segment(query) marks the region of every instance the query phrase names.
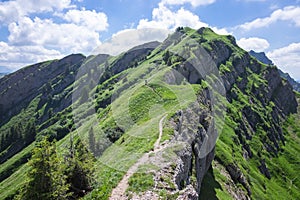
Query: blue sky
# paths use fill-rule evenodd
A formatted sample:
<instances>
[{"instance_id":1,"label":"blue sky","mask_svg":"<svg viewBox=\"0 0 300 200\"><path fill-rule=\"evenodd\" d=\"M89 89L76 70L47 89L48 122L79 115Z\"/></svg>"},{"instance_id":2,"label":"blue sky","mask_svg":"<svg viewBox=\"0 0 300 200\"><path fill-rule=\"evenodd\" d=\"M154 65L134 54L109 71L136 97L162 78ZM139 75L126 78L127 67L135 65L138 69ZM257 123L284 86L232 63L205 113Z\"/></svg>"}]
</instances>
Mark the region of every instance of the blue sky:
<instances>
[{"instance_id":1,"label":"blue sky","mask_svg":"<svg viewBox=\"0 0 300 200\"><path fill-rule=\"evenodd\" d=\"M15 70L26 65L49 59L59 58L72 53L80 53L89 54L97 47L102 46L102 50L111 48L102 44L108 39L114 37L127 31L146 28L159 28L172 31L178 26L190 26L195 29L204 26L210 27L216 32L222 34L231 34L235 36L240 46L247 50L265 51L270 58L284 71L289 72L295 79L300 80L300 0L294 0L163 0L25 0L15 0L5 1L1 0L0 5L0 67L11 70ZM163 39L167 33L163 31L161 33L156 32L153 37L149 36L147 40L156 39ZM128 48L129 44L122 41L117 41L118 47L116 52ZM137 43L146 42L137 39ZM128 34L129 40L133 36Z\"/></svg>"}]
</instances>

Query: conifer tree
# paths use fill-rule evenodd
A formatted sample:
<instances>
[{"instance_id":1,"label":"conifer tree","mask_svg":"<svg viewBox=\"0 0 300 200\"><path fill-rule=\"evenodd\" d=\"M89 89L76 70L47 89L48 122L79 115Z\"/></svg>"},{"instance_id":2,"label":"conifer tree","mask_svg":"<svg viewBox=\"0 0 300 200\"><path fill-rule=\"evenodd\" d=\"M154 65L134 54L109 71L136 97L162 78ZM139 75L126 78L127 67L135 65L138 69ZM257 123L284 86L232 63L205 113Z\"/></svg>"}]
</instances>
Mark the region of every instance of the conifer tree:
<instances>
[{"instance_id":1,"label":"conifer tree","mask_svg":"<svg viewBox=\"0 0 300 200\"><path fill-rule=\"evenodd\" d=\"M29 121L25 127L24 135L23 138L24 136L24 141L25 145L27 145L34 141L35 140L36 132L35 122L32 120L30 121Z\"/></svg>"},{"instance_id":2,"label":"conifer tree","mask_svg":"<svg viewBox=\"0 0 300 200\"><path fill-rule=\"evenodd\" d=\"M94 158L90 152L89 152L80 139L77 139L74 145L73 146L73 141L71 141L71 145L69 151L69 152L66 158L67 162L66 174L67 176L67 181L70 185L70 192L72 192L75 199L83 196L87 193L92 190L92 186L94 182Z\"/></svg>"},{"instance_id":3,"label":"conifer tree","mask_svg":"<svg viewBox=\"0 0 300 200\"><path fill-rule=\"evenodd\" d=\"M61 162L57 156L55 145L55 142L51 143L45 138L40 142L39 142L33 151L32 159L28 163L31 169L27 174L27 179L25 184L20 193L15 199L30 200L37 200L44 199L42 200L58 199L60 200L67 199L70 194L68 191L69 186L66 183L66 178L63 172Z\"/></svg>"}]
</instances>

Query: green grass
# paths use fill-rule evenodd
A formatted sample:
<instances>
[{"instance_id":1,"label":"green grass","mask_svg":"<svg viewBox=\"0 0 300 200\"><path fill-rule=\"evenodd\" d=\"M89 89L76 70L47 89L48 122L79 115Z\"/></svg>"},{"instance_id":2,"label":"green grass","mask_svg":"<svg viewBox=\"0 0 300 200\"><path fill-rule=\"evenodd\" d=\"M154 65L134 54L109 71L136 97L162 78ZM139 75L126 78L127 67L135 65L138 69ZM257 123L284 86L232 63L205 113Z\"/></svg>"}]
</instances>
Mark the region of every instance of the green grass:
<instances>
[{"instance_id":1,"label":"green grass","mask_svg":"<svg viewBox=\"0 0 300 200\"><path fill-rule=\"evenodd\" d=\"M127 190L127 192L133 192L137 193L144 192L154 187L153 173L135 173L130 177L128 182L129 186Z\"/></svg>"},{"instance_id":2,"label":"green grass","mask_svg":"<svg viewBox=\"0 0 300 200\"><path fill-rule=\"evenodd\" d=\"M26 174L29 169L27 165L24 165L19 168L19 169L6 179L0 183L0 192L1 196L0 199L4 199L8 197L12 197L15 193L19 191L20 188L24 185L24 181L26 177Z\"/></svg>"},{"instance_id":3,"label":"green grass","mask_svg":"<svg viewBox=\"0 0 300 200\"><path fill-rule=\"evenodd\" d=\"M179 194L178 192L174 194L172 194L168 193L166 189L163 189L159 191L159 193L160 199L165 200L176 200L178 198Z\"/></svg>"},{"instance_id":4,"label":"green grass","mask_svg":"<svg viewBox=\"0 0 300 200\"><path fill-rule=\"evenodd\" d=\"M20 168L23 164L27 162L27 161L31 156L31 152L34 146L34 143L32 143L32 144L23 149L22 151L16 154L11 158L9 159L4 163L0 165L0 171L1 177L7 177L7 176L12 174Z\"/></svg>"},{"instance_id":5,"label":"green grass","mask_svg":"<svg viewBox=\"0 0 300 200\"><path fill-rule=\"evenodd\" d=\"M226 65L222 64L220 65L219 69L222 74L227 73L225 72L230 72L231 71L230 69L230 65L228 66L226 61Z\"/></svg>"},{"instance_id":6,"label":"green grass","mask_svg":"<svg viewBox=\"0 0 300 200\"><path fill-rule=\"evenodd\" d=\"M98 181L99 185L97 187L90 195L86 197L87 199L91 198L106 199L108 198L112 190L118 183L127 171L145 152L149 152L152 148L158 136L158 122L162 116L157 116L157 117L148 121L137 127L134 127L124 134L115 144L111 145L97 161L97 165L99 168L97 171Z\"/></svg>"},{"instance_id":7,"label":"green grass","mask_svg":"<svg viewBox=\"0 0 300 200\"><path fill-rule=\"evenodd\" d=\"M281 127L284 127L285 137L285 144L277 156L271 154L264 150L263 140L265 132L261 129L254 135L250 141L244 141L250 144L253 157L248 159L248 160L243 157L243 151L239 143L235 143L236 139L231 139L235 137L234 127L229 126L229 124L232 119L228 117L222 133L221 133L216 145L216 158L224 167L231 163L235 163L246 176L252 192L252 199L298 199L300 196L299 188L300 188L299 172L300 168L299 162L300 158L298 153L300 150L299 141L300 143L300 127L299 123L300 116L300 112L297 114L291 115ZM271 174L271 179L266 178L259 170L258 167L260 165L259 160L263 158ZM223 184L227 181L220 178L216 178L217 182L221 185L220 195L224 189ZM218 196L218 190L215 189L212 194L206 193L206 195L214 195L221 199L229 199L226 197ZM267 119L267 115L261 117ZM272 107L273 103L270 103L270 107ZM219 169L214 169L214 174L217 170ZM209 181L213 181L210 176ZM263 113L259 113L259 115L263 115ZM261 158L258 153L262 156Z\"/></svg>"},{"instance_id":8,"label":"green grass","mask_svg":"<svg viewBox=\"0 0 300 200\"><path fill-rule=\"evenodd\" d=\"M146 86L143 80L132 85L127 90L123 91L120 95L112 104L109 108L104 109L99 112L100 122L100 127L118 126L123 128L126 132L116 142L107 149L99 159L97 166L100 166L98 176L99 184L93 192L85 198L94 198L107 199L111 191L118 183L126 171L145 153L153 149L153 146L158 136L158 123L165 112L172 113L177 110L185 107L196 99L195 90L199 90L199 87L192 87L188 85L167 85L161 81L169 69L157 71L155 75L150 77L144 76L149 80ZM127 78L127 82L132 82L147 72L152 65L147 61L138 68L126 70ZM163 130L163 141L171 136L172 132L171 128ZM117 82L114 86L116 90L123 86ZM155 56L151 59L158 59ZM134 178L139 179L139 177Z\"/></svg>"},{"instance_id":9,"label":"green grass","mask_svg":"<svg viewBox=\"0 0 300 200\"><path fill-rule=\"evenodd\" d=\"M228 192L225 186L226 183L227 185L227 177L220 173L220 167L222 166L213 165L217 167L210 169L204 177L203 182L202 180L201 190L199 198L201 200L207 200L205 199L215 200L219 199L224 200L231 200L232 198Z\"/></svg>"},{"instance_id":10,"label":"green grass","mask_svg":"<svg viewBox=\"0 0 300 200\"><path fill-rule=\"evenodd\" d=\"M158 113L163 113L165 109L166 110L170 110L168 109L173 106L178 105L178 102L176 98L176 94L169 89L160 85L156 84L150 84L146 86L143 86L136 91L134 93L130 99L129 102L129 112L132 119L136 122L145 121L149 120L152 116L157 114Z\"/></svg>"}]
</instances>

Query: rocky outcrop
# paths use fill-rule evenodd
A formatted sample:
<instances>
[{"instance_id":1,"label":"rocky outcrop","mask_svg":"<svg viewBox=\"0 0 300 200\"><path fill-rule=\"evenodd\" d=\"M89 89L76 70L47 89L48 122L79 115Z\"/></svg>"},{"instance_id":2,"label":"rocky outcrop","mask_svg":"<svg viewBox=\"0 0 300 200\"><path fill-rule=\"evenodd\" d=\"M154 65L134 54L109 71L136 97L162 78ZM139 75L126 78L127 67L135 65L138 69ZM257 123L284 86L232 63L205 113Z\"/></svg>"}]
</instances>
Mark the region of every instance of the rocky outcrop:
<instances>
[{"instance_id":1,"label":"rocky outcrop","mask_svg":"<svg viewBox=\"0 0 300 200\"><path fill-rule=\"evenodd\" d=\"M291 77L288 73L285 73L279 69L280 76L288 81L292 86L295 91L300 92L300 84L298 79L298 82Z\"/></svg>"},{"instance_id":2,"label":"rocky outcrop","mask_svg":"<svg viewBox=\"0 0 300 200\"><path fill-rule=\"evenodd\" d=\"M268 179L271 179L271 175L269 171L269 170L266 165L265 160L262 160L260 161L261 165L259 167L260 172L265 175Z\"/></svg>"},{"instance_id":3,"label":"rocky outcrop","mask_svg":"<svg viewBox=\"0 0 300 200\"><path fill-rule=\"evenodd\" d=\"M273 65L273 62L266 56L264 52L256 52L252 50L249 53L250 55L254 57L261 62L268 65ZM300 92L300 83L296 81L292 78L290 76L288 73L285 73L279 69L278 69L280 76L288 81L291 85L295 91Z\"/></svg>"},{"instance_id":4,"label":"rocky outcrop","mask_svg":"<svg viewBox=\"0 0 300 200\"><path fill-rule=\"evenodd\" d=\"M273 65L273 62L266 56L264 52L256 52L252 50L251 51L250 49L249 54L254 57L261 62L268 65Z\"/></svg>"},{"instance_id":5,"label":"rocky outcrop","mask_svg":"<svg viewBox=\"0 0 300 200\"><path fill-rule=\"evenodd\" d=\"M282 120L291 113L296 112L297 104L293 90L289 83L281 78L277 68L263 65L251 56L245 51L237 47L234 38L227 37L228 41L218 40L213 40L208 42L210 49L207 53L218 68L223 64L230 63L230 71L221 73L226 92L226 97L229 102L237 101L241 101L242 95L249 97L248 102L243 105L237 111L241 113L241 118L234 119L238 126L235 130L237 137L236 145L240 144L243 151L243 155L245 159L251 159L254 155L251 146L248 141L252 140L253 135L256 134L258 128L262 128L266 133L267 139L262 136L261 141L265 149L272 154L276 155L280 149L280 145L284 144L284 137L282 129L279 125ZM217 132L214 126L214 120L210 117L211 113L210 97L208 92L204 92L198 96L198 100L207 109L198 109L195 107L181 111L176 114L175 137L170 143L174 143L179 141L183 142L183 147L176 152L178 156L174 177L174 182L178 190L183 192L180 198L192 199L197 197L194 192L201 193L201 185L204 176L209 168L214 157L214 148L209 148L205 150L205 140L210 137L213 142ZM184 61L178 64L172 66L176 73L166 75L165 78L169 84L179 84L183 80L175 77L177 73L186 78L188 82L194 84L201 83L205 76L211 68L203 64L205 73L196 69L194 64L191 60L183 59ZM246 193L241 195L241 199L249 199L252 194L251 186L242 170L234 163L222 163L234 184L238 183L242 185ZM166 48L169 45L173 44L183 39L184 35L175 32L175 36L171 36L161 45ZM259 171L268 178L271 178L271 174L264 160L260 160ZM259 109L269 109L272 108L269 114L263 114L259 112ZM197 32L201 34L205 34L206 29L199 29ZM202 36L200 42L208 44L206 39ZM196 177L196 184L191 179L193 173ZM173 56L179 56L173 53ZM205 153L203 157L203 150Z\"/></svg>"},{"instance_id":6,"label":"rocky outcrop","mask_svg":"<svg viewBox=\"0 0 300 200\"><path fill-rule=\"evenodd\" d=\"M230 164L226 166L226 169L229 173L232 179L235 183L241 183L246 190L247 190L248 196L251 196L251 192L250 187L245 177L245 176L237 166L233 164Z\"/></svg>"},{"instance_id":7,"label":"rocky outcrop","mask_svg":"<svg viewBox=\"0 0 300 200\"><path fill-rule=\"evenodd\" d=\"M185 188L191 184L191 178L193 171L195 172L197 181L195 190L200 194L201 184L204 176L209 168L214 157L214 147L217 136L217 132L214 125L214 121L210 118L209 106L207 105L207 109L201 109L195 105L190 108L183 111L177 113L179 119L176 126L176 130L175 137L173 143L181 142L184 147L176 153L179 157L177 161L177 167L175 171L175 182L179 190L181 190Z\"/></svg>"},{"instance_id":8,"label":"rocky outcrop","mask_svg":"<svg viewBox=\"0 0 300 200\"><path fill-rule=\"evenodd\" d=\"M190 185L188 185L185 189L181 191L179 196L178 196L176 200L198 200L199 198L199 196L196 190Z\"/></svg>"}]
</instances>

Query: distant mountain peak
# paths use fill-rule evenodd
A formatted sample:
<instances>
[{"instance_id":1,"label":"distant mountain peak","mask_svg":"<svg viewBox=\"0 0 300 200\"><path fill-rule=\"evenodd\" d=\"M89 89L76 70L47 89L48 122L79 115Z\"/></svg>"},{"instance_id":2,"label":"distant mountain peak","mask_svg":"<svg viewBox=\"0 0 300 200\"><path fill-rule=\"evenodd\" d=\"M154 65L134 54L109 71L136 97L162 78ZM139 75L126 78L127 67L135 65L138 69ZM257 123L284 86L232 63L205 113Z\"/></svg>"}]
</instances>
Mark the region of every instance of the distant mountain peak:
<instances>
[{"instance_id":1,"label":"distant mountain peak","mask_svg":"<svg viewBox=\"0 0 300 200\"><path fill-rule=\"evenodd\" d=\"M256 52L252 50L250 50L249 54L254 57L261 62L265 64L272 65L273 65L273 64L272 60L269 59L264 52Z\"/></svg>"},{"instance_id":2,"label":"distant mountain peak","mask_svg":"<svg viewBox=\"0 0 300 200\"><path fill-rule=\"evenodd\" d=\"M254 57L261 62L265 64L272 65L273 65L273 62L266 56L264 52L256 52L252 50L250 50L249 54ZM294 90L300 92L300 83L294 80L289 74L282 71L283 70L278 69L279 71L280 76L288 81L292 86Z\"/></svg>"}]
</instances>

